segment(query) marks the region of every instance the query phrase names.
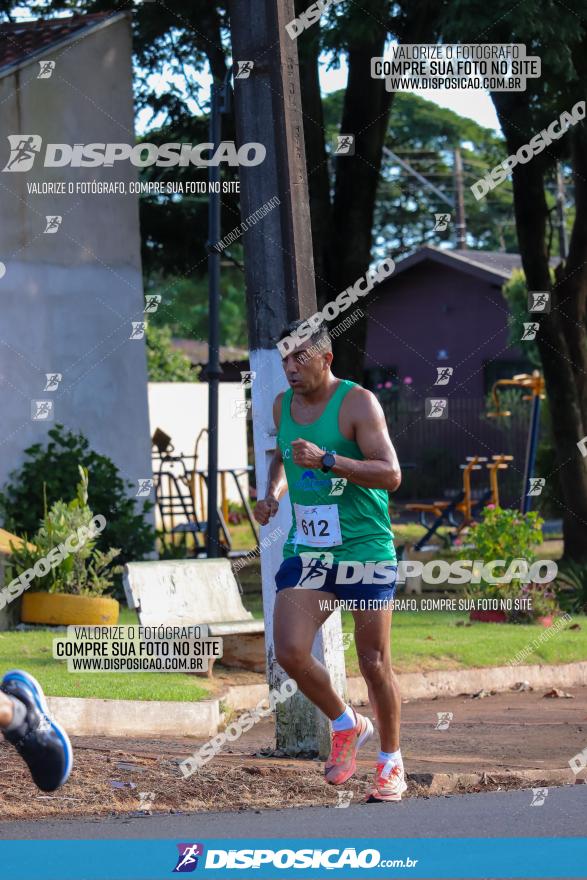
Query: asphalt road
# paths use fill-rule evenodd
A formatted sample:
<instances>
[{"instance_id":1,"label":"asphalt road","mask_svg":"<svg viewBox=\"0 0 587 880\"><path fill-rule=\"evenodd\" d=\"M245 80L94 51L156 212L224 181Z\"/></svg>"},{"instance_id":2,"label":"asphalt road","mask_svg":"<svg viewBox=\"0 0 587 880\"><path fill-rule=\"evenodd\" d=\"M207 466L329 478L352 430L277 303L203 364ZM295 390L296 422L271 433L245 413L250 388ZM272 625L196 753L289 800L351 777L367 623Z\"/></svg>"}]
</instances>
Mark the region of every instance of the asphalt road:
<instances>
[{"instance_id":1,"label":"asphalt road","mask_svg":"<svg viewBox=\"0 0 587 880\"><path fill-rule=\"evenodd\" d=\"M137 817L90 818L0 823L0 839L93 839L188 839L196 835L198 839L215 838L290 837L294 838L365 837L397 838L464 837L587 837L587 784L549 789L542 805L532 806L533 790L498 792L411 799L398 804L351 804L346 808L313 807L300 809L164 815Z\"/></svg>"}]
</instances>

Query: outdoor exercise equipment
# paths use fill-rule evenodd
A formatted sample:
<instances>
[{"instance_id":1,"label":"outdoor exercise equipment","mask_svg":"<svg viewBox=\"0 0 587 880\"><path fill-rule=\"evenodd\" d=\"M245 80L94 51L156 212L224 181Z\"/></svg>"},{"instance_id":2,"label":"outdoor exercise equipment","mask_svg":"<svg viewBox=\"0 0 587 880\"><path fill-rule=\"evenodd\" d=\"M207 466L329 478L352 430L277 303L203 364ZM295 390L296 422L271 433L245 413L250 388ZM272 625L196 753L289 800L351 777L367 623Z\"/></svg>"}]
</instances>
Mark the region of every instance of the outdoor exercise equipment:
<instances>
[{"instance_id":1,"label":"outdoor exercise equipment","mask_svg":"<svg viewBox=\"0 0 587 880\"><path fill-rule=\"evenodd\" d=\"M207 555L207 542L206 495L208 484L208 473L197 468L198 446L206 429L202 429L197 437L193 456L177 455L170 437L160 429L156 429L152 438L154 449L154 485L156 502L164 535L192 534L194 542L194 556ZM258 532L254 522L252 510L241 485L240 478L250 471L252 467L217 469L221 485L221 505L217 512L220 529L219 542L221 554L233 557L243 555L244 551L234 551L228 523L228 478L233 478L256 544L258 540ZM190 458L194 462L190 467Z\"/></svg>"},{"instance_id":2,"label":"outdoor exercise equipment","mask_svg":"<svg viewBox=\"0 0 587 880\"><path fill-rule=\"evenodd\" d=\"M426 531L422 538L414 545L414 550L420 551L442 525L451 525L456 530L448 536L453 540L467 527L476 520L483 507L490 503L497 506L499 502L498 471L507 469L508 463L513 460L513 456L501 454L492 456L491 462L484 456L468 456L465 463L460 465L463 475L463 487L451 501L435 501L431 503L414 503L406 505L407 510L418 512L420 521ZM481 470L485 464L489 472L489 487L483 491L479 499L473 501L471 486L471 475L473 471ZM430 523L429 514L435 516L434 520Z\"/></svg>"},{"instance_id":3,"label":"outdoor exercise equipment","mask_svg":"<svg viewBox=\"0 0 587 880\"><path fill-rule=\"evenodd\" d=\"M510 379L500 379L493 384L492 395L496 410L487 413L488 417L499 418L511 416L511 412L501 408L499 389L506 387L516 387L529 389L530 394L523 396L522 400L532 400L532 406L526 451L524 474L520 504L521 513L527 513L531 509L530 483L533 479L540 424L540 403L545 397L545 383L540 371L536 370L531 374L519 374Z\"/></svg>"}]
</instances>

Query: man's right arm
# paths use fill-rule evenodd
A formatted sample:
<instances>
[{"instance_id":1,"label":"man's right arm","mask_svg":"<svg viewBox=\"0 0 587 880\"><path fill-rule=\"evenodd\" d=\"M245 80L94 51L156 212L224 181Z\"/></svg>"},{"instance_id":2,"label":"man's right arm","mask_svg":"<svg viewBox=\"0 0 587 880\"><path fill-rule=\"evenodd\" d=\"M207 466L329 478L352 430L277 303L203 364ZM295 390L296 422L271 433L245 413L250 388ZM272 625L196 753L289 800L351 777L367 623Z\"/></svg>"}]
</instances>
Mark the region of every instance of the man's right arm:
<instances>
[{"instance_id":1,"label":"man's right arm","mask_svg":"<svg viewBox=\"0 0 587 880\"><path fill-rule=\"evenodd\" d=\"M287 490L287 484L281 451L276 441L276 446L269 464L267 486L265 497L257 502L254 513L255 519L262 525L266 525L277 512L279 507L279 500ZM273 417L276 429L279 430L283 392L276 397L273 406Z\"/></svg>"}]
</instances>

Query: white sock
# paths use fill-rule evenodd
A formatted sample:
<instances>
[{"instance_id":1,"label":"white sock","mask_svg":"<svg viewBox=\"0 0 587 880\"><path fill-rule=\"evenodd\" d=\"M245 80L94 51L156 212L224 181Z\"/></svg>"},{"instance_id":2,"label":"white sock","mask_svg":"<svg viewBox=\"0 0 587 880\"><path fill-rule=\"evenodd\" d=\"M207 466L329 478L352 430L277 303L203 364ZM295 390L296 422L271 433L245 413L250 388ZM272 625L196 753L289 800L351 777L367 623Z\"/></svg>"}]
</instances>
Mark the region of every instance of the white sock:
<instances>
[{"instance_id":1,"label":"white sock","mask_svg":"<svg viewBox=\"0 0 587 880\"><path fill-rule=\"evenodd\" d=\"M7 732L11 732L17 729L22 724L26 717L27 710L25 704L17 698L8 694L8 698L11 702L13 707L13 716L11 722L5 729Z\"/></svg>"},{"instance_id":2,"label":"white sock","mask_svg":"<svg viewBox=\"0 0 587 880\"><path fill-rule=\"evenodd\" d=\"M388 753L380 750L377 763L382 763L385 765L382 771L382 776L387 777L395 765L399 765L403 770L403 762L400 748L396 752Z\"/></svg>"},{"instance_id":3,"label":"white sock","mask_svg":"<svg viewBox=\"0 0 587 880\"><path fill-rule=\"evenodd\" d=\"M356 726L356 717L354 712L350 706L345 705L345 709L339 717L331 721L332 729L337 732L353 728Z\"/></svg>"}]
</instances>

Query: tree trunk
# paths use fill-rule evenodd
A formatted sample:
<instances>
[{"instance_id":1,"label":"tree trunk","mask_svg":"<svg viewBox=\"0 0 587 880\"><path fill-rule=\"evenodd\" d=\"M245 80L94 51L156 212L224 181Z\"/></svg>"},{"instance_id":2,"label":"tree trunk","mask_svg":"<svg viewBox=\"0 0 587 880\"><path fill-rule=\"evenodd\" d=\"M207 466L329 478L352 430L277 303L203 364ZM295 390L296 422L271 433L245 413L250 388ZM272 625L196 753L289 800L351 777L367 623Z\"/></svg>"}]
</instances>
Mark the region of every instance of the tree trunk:
<instances>
[{"instance_id":1,"label":"tree trunk","mask_svg":"<svg viewBox=\"0 0 587 880\"><path fill-rule=\"evenodd\" d=\"M519 247L528 290L552 290L551 312L538 317L529 313L528 320L538 320L540 326L536 339L541 357L549 403L562 498L556 499L563 521L563 533L566 557L579 560L587 559L587 460L582 456L576 444L587 434L587 340L585 318L587 287L587 134L583 122L572 130L572 157L575 184L576 212L567 262L557 273L557 280L553 286L550 275L546 242L548 212L544 187L545 155L541 155L515 167L513 173L514 208ZM492 97L497 110L510 155L528 140L527 133L535 130L535 123L528 111L527 96L515 93L494 93ZM539 474L548 479L550 474Z\"/></svg>"}]
</instances>

